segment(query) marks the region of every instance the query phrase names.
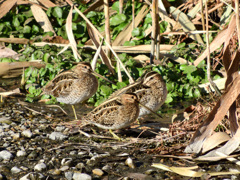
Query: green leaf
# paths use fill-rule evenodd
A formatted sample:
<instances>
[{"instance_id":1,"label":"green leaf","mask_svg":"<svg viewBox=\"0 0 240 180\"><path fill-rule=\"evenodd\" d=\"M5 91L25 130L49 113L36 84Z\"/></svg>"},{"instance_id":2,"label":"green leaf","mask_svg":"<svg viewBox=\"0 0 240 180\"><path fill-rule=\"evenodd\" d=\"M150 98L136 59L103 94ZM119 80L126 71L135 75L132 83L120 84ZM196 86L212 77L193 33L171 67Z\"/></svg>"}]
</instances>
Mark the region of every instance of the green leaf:
<instances>
[{"instance_id":1,"label":"green leaf","mask_svg":"<svg viewBox=\"0 0 240 180\"><path fill-rule=\"evenodd\" d=\"M31 32L31 27L26 25L25 27L24 25L23 33L25 33L26 34Z\"/></svg>"},{"instance_id":2,"label":"green leaf","mask_svg":"<svg viewBox=\"0 0 240 180\"><path fill-rule=\"evenodd\" d=\"M183 72L184 74L191 73L197 70L198 69L194 66L192 65L188 65L184 64L180 66L180 69L184 71Z\"/></svg>"},{"instance_id":3,"label":"green leaf","mask_svg":"<svg viewBox=\"0 0 240 180\"><path fill-rule=\"evenodd\" d=\"M53 9L53 13L52 13L54 17L58 18L62 18L63 11L62 10L60 7L54 7Z\"/></svg>"},{"instance_id":4,"label":"green leaf","mask_svg":"<svg viewBox=\"0 0 240 180\"><path fill-rule=\"evenodd\" d=\"M125 41L124 44L124 46L135 46L135 42L133 41Z\"/></svg>"},{"instance_id":5,"label":"green leaf","mask_svg":"<svg viewBox=\"0 0 240 180\"><path fill-rule=\"evenodd\" d=\"M132 31L132 36L134 36L135 37L140 35L141 33L140 29L138 28L134 28Z\"/></svg>"},{"instance_id":6,"label":"green leaf","mask_svg":"<svg viewBox=\"0 0 240 180\"><path fill-rule=\"evenodd\" d=\"M13 19L13 23L12 21L13 25L13 26L17 27L21 24L20 23L17 17L15 16Z\"/></svg>"},{"instance_id":7,"label":"green leaf","mask_svg":"<svg viewBox=\"0 0 240 180\"><path fill-rule=\"evenodd\" d=\"M202 96L201 95L201 94L198 88L197 87L194 91L194 94L193 94L195 98Z\"/></svg>"},{"instance_id":8,"label":"green leaf","mask_svg":"<svg viewBox=\"0 0 240 180\"><path fill-rule=\"evenodd\" d=\"M172 102L173 100L173 99L170 93L168 93L167 96L165 103L168 104Z\"/></svg>"},{"instance_id":9,"label":"green leaf","mask_svg":"<svg viewBox=\"0 0 240 180\"><path fill-rule=\"evenodd\" d=\"M108 86L104 85L103 84L100 88L102 95L104 95L104 97L108 96L112 93L112 89Z\"/></svg>"},{"instance_id":10,"label":"green leaf","mask_svg":"<svg viewBox=\"0 0 240 180\"><path fill-rule=\"evenodd\" d=\"M168 22L164 21L160 23L160 33L162 33L166 31L168 24Z\"/></svg>"},{"instance_id":11,"label":"green leaf","mask_svg":"<svg viewBox=\"0 0 240 180\"><path fill-rule=\"evenodd\" d=\"M118 25L122 23L126 20L126 15L122 14L118 14L114 16L110 19L110 25L114 26Z\"/></svg>"},{"instance_id":12,"label":"green leaf","mask_svg":"<svg viewBox=\"0 0 240 180\"><path fill-rule=\"evenodd\" d=\"M111 10L114 10L118 12L119 12L119 1L118 1L114 3L111 8L113 9Z\"/></svg>"},{"instance_id":13,"label":"green leaf","mask_svg":"<svg viewBox=\"0 0 240 180\"><path fill-rule=\"evenodd\" d=\"M117 82L117 88L120 89L128 85L124 82Z\"/></svg>"}]
</instances>

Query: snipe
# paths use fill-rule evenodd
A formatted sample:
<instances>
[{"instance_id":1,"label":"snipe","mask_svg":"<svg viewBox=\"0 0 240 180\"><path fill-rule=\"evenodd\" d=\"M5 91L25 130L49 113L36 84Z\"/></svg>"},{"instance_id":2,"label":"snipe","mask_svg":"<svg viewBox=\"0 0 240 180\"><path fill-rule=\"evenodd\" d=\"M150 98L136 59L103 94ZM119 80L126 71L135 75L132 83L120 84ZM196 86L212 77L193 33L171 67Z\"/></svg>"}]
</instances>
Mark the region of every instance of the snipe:
<instances>
[{"instance_id":1,"label":"snipe","mask_svg":"<svg viewBox=\"0 0 240 180\"><path fill-rule=\"evenodd\" d=\"M130 84L127 86L115 92L111 95L109 99L124 93L134 93L138 96L139 102L143 105L144 105L154 111L156 111L163 105L165 101L167 96L167 92L166 85L163 79L160 74L154 71L153 71L146 73L144 76L134 83ZM139 116L140 117L151 112L144 107L140 107L140 111Z\"/></svg>"},{"instance_id":2,"label":"snipe","mask_svg":"<svg viewBox=\"0 0 240 180\"><path fill-rule=\"evenodd\" d=\"M108 80L92 70L90 63L86 62L83 62L79 63L72 69L59 74L52 80L42 89L44 94L52 95L52 96L56 97L57 101L60 102L67 104L71 104L74 112L75 118L77 120L77 116L75 111L74 104L80 103L85 101L95 94L97 90L98 86L98 81L96 77L95 76L101 77L102 78L108 81L110 80Z\"/></svg>"},{"instance_id":3,"label":"snipe","mask_svg":"<svg viewBox=\"0 0 240 180\"><path fill-rule=\"evenodd\" d=\"M133 93L125 93L120 95L106 101L101 104L94 109L85 116L82 119L82 126L89 125L87 124L92 124L102 129L108 129L113 135L115 138L120 139L110 130L114 130L123 128L128 126L136 120L139 114L139 104L137 95Z\"/></svg>"}]
</instances>

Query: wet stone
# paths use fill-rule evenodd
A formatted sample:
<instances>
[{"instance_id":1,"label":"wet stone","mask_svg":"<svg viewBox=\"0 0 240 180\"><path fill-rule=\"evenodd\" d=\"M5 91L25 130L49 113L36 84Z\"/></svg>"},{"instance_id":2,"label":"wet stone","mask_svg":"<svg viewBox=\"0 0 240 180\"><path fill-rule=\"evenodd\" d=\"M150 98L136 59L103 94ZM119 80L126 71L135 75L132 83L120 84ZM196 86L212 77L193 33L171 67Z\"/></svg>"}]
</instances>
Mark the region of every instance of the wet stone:
<instances>
[{"instance_id":1,"label":"wet stone","mask_svg":"<svg viewBox=\"0 0 240 180\"><path fill-rule=\"evenodd\" d=\"M132 159L131 159L129 156L125 162L125 164L129 166L130 168L134 169L135 167L135 166Z\"/></svg>"},{"instance_id":2,"label":"wet stone","mask_svg":"<svg viewBox=\"0 0 240 180\"><path fill-rule=\"evenodd\" d=\"M40 163L34 166L34 170L37 171L42 172L40 171L44 171L47 167L46 164L42 162L43 163Z\"/></svg>"},{"instance_id":3,"label":"wet stone","mask_svg":"<svg viewBox=\"0 0 240 180\"><path fill-rule=\"evenodd\" d=\"M73 172L69 171L64 173L66 179L68 180L72 180L73 178Z\"/></svg>"},{"instance_id":4,"label":"wet stone","mask_svg":"<svg viewBox=\"0 0 240 180\"><path fill-rule=\"evenodd\" d=\"M70 165L72 162L72 158L63 158L61 162L61 165L66 166L70 166Z\"/></svg>"},{"instance_id":5,"label":"wet stone","mask_svg":"<svg viewBox=\"0 0 240 180\"><path fill-rule=\"evenodd\" d=\"M4 151L0 151L0 160L9 160L13 158L13 156L9 151L3 150Z\"/></svg>"},{"instance_id":6,"label":"wet stone","mask_svg":"<svg viewBox=\"0 0 240 180\"><path fill-rule=\"evenodd\" d=\"M84 173L74 172L73 176L73 180L92 180L91 176L87 174Z\"/></svg>"},{"instance_id":7,"label":"wet stone","mask_svg":"<svg viewBox=\"0 0 240 180\"><path fill-rule=\"evenodd\" d=\"M40 173L35 173L31 172L29 173L19 179L22 180L44 180L45 179L44 175L43 175Z\"/></svg>"},{"instance_id":8,"label":"wet stone","mask_svg":"<svg viewBox=\"0 0 240 180\"><path fill-rule=\"evenodd\" d=\"M64 131L66 127L62 126L57 126L55 129L55 131L61 132Z\"/></svg>"},{"instance_id":9,"label":"wet stone","mask_svg":"<svg viewBox=\"0 0 240 180\"><path fill-rule=\"evenodd\" d=\"M34 159L38 156L36 151L32 151L28 156L29 159Z\"/></svg>"},{"instance_id":10,"label":"wet stone","mask_svg":"<svg viewBox=\"0 0 240 180\"><path fill-rule=\"evenodd\" d=\"M69 169L69 166L62 166L59 170L64 172L65 171Z\"/></svg>"},{"instance_id":11,"label":"wet stone","mask_svg":"<svg viewBox=\"0 0 240 180\"><path fill-rule=\"evenodd\" d=\"M53 132L49 135L49 139L54 140L63 140L68 138L69 137L60 132Z\"/></svg>"},{"instance_id":12,"label":"wet stone","mask_svg":"<svg viewBox=\"0 0 240 180\"><path fill-rule=\"evenodd\" d=\"M27 155L26 151L20 150L18 151L17 152L16 156L19 157L23 157Z\"/></svg>"},{"instance_id":13,"label":"wet stone","mask_svg":"<svg viewBox=\"0 0 240 180\"><path fill-rule=\"evenodd\" d=\"M50 174L55 175L60 175L62 171L58 169L52 169L48 171Z\"/></svg>"},{"instance_id":14,"label":"wet stone","mask_svg":"<svg viewBox=\"0 0 240 180\"><path fill-rule=\"evenodd\" d=\"M78 163L75 167L80 170L82 171L82 169L86 166L82 163Z\"/></svg>"},{"instance_id":15,"label":"wet stone","mask_svg":"<svg viewBox=\"0 0 240 180\"><path fill-rule=\"evenodd\" d=\"M11 169L11 173L16 174L22 171L23 170L15 166Z\"/></svg>"},{"instance_id":16,"label":"wet stone","mask_svg":"<svg viewBox=\"0 0 240 180\"><path fill-rule=\"evenodd\" d=\"M30 138L34 135L33 134L30 130L24 130L22 133L23 136L29 138Z\"/></svg>"},{"instance_id":17,"label":"wet stone","mask_svg":"<svg viewBox=\"0 0 240 180\"><path fill-rule=\"evenodd\" d=\"M100 169L94 169L92 170L93 174L100 176L101 176L105 173Z\"/></svg>"}]
</instances>

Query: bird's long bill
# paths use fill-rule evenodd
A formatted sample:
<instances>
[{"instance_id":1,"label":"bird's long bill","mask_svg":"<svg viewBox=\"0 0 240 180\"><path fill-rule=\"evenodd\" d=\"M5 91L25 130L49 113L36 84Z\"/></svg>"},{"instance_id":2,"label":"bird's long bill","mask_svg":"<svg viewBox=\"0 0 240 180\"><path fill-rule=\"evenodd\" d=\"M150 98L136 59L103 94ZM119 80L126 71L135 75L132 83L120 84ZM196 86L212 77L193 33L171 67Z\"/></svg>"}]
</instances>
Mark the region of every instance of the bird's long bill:
<instances>
[{"instance_id":1,"label":"bird's long bill","mask_svg":"<svg viewBox=\"0 0 240 180\"><path fill-rule=\"evenodd\" d=\"M144 105L139 102L139 105L148 110L152 113L158 116L158 117L162 118L162 116L151 109Z\"/></svg>"},{"instance_id":2,"label":"bird's long bill","mask_svg":"<svg viewBox=\"0 0 240 180\"><path fill-rule=\"evenodd\" d=\"M116 84L103 76L93 71L93 74L98 77L99 77L112 84Z\"/></svg>"}]
</instances>

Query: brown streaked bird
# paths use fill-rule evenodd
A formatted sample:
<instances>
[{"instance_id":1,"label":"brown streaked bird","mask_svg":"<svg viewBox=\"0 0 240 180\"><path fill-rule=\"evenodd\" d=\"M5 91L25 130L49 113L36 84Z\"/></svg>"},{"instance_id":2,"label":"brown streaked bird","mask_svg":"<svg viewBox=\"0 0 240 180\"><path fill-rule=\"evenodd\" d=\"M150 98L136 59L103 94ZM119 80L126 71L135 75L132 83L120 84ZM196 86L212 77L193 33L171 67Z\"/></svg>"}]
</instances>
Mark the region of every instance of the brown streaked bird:
<instances>
[{"instance_id":1,"label":"brown streaked bird","mask_svg":"<svg viewBox=\"0 0 240 180\"><path fill-rule=\"evenodd\" d=\"M55 97L56 97L57 101L60 102L67 104L71 104L72 106L75 117L77 120L77 116L75 111L74 104L80 103L88 99L96 93L98 86L98 81L96 77L95 76L101 77L102 78L112 83L112 82L108 80L92 70L90 63L86 62L79 62L73 69L60 73L43 88L43 94L51 95Z\"/></svg>"},{"instance_id":2,"label":"brown streaked bird","mask_svg":"<svg viewBox=\"0 0 240 180\"><path fill-rule=\"evenodd\" d=\"M110 130L110 133L116 138L118 139L120 138L111 131L111 130L114 130L124 128L128 126L136 120L139 114L139 104L137 95L133 93L125 93L120 95L106 101L101 104L94 109L85 116L82 119L82 126L89 125L87 124L92 124L102 129L106 129Z\"/></svg>"},{"instance_id":3,"label":"brown streaked bird","mask_svg":"<svg viewBox=\"0 0 240 180\"><path fill-rule=\"evenodd\" d=\"M135 93L138 97L140 104L144 105L150 109L154 111L156 111L163 105L165 101L167 96L167 92L166 85L163 79L160 74L154 71L153 71L146 73L144 76L134 83L130 84L127 86L113 93L109 98L110 99L121 94L126 93ZM139 116L140 117L151 112L144 107L140 107L140 111Z\"/></svg>"}]
</instances>

